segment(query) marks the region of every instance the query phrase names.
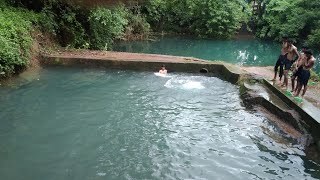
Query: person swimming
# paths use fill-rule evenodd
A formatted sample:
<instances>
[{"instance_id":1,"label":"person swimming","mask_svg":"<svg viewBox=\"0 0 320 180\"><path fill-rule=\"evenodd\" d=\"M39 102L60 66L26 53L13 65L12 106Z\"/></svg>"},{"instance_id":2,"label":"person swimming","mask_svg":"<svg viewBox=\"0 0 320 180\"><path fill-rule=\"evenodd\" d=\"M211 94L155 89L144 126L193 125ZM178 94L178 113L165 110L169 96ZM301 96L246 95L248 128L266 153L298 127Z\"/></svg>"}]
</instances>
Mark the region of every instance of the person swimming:
<instances>
[{"instance_id":1,"label":"person swimming","mask_svg":"<svg viewBox=\"0 0 320 180\"><path fill-rule=\"evenodd\" d=\"M159 71L160 74L167 74L167 71L164 65L162 65L160 70Z\"/></svg>"}]
</instances>

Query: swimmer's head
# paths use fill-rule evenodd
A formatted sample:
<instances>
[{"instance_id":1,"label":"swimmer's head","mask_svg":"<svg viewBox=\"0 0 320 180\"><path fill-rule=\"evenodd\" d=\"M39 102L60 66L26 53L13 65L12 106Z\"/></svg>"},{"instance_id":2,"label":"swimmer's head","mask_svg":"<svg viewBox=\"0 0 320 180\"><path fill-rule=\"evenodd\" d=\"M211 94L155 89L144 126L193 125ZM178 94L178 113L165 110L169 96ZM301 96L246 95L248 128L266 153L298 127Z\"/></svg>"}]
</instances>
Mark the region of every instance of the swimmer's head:
<instances>
[{"instance_id":1,"label":"swimmer's head","mask_svg":"<svg viewBox=\"0 0 320 180\"><path fill-rule=\"evenodd\" d=\"M165 70L165 65L162 65L161 68L163 70Z\"/></svg>"}]
</instances>

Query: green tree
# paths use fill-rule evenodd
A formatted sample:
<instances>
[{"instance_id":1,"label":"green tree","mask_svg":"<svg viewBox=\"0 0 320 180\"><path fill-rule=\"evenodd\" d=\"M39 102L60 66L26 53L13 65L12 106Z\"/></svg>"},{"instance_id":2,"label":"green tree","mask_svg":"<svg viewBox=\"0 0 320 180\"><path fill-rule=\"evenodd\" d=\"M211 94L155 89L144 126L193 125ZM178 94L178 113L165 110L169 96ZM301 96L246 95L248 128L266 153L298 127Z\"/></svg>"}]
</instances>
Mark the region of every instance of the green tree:
<instances>
[{"instance_id":1,"label":"green tree","mask_svg":"<svg viewBox=\"0 0 320 180\"><path fill-rule=\"evenodd\" d=\"M92 10L89 18L92 43L93 48L98 49L106 49L104 50L110 49L112 44L113 44L114 39L119 39L124 36L123 35L125 30L125 28L128 23L128 17L129 13L127 9L123 6L119 6L112 9L109 9L100 7L96 9Z\"/></svg>"},{"instance_id":2,"label":"green tree","mask_svg":"<svg viewBox=\"0 0 320 180\"><path fill-rule=\"evenodd\" d=\"M248 4L242 0L227 0L223 1L217 0L186 0L182 1L178 0L156 0L154 1L149 1L145 9L146 9L147 19L154 28L153 29L177 32L180 33L186 33L200 36L200 37L223 38L231 38L241 26L242 23L247 22L250 12Z\"/></svg>"},{"instance_id":3,"label":"green tree","mask_svg":"<svg viewBox=\"0 0 320 180\"><path fill-rule=\"evenodd\" d=\"M308 42L312 46L316 46L320 45L319 41L315 40L320 38L320 10L320 1L318 0L313 1L307 0L259 0L261 7L263 3L264 8L261 8L263 11L259 17L256 17L257 29L257 36L261 38L269 38L279 40L285 35L296 39L296 40L301 42L304 41Z\"/></svg>"}]
</instances>

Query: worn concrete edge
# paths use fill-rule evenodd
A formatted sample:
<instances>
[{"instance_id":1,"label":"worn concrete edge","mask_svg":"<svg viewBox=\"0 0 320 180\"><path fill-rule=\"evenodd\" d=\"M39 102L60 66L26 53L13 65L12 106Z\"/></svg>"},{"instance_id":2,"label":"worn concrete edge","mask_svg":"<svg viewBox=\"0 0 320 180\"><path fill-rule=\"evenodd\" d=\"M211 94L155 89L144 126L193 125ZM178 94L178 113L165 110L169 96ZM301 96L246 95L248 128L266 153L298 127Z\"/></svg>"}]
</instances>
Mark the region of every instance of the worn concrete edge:
<instances>
[{"instance_id":1,"label":"worn concrete edge","mask_svg":"<svg viewBox=\"0 0 320 180\"><path fill-rule=\"evenodd\" d=\"M251 89L244 84L246 83L243 83L239 86L244 89L240 95L242 99L245 106L251 109L255 109L255 106L260 106L279 118L280 119L291 125L298 131L305 135L306 132L306 128L299 123L297 118L294 117L291 112L282 108L275 103L270 101L264 97L258 94L255 90Z\"/></svg>"},{"instance_id":2,"label":"worn concrete edge","mask_svg":"<svg viewBox=\"0 0 320 180\"><path fill-rule=\"evenodd\" d=\"M239 81L240 77L240 73L236 72L228 67L222 63L218 62L218 63L202 60L195 60L185 61L177 62L179 61L171 62L167 62L152 60L153 61L131 60L119 60L104 58L95 58L89 59L85 57L67 57L50 55L42 55L40 63L42 65L55 65L70 66L93 67L119 69L136 70L151 71L155 72L158 71L159 67L164 64L167 68L169 72L180 72L199 73L200 69L205 68L207 69L209 73L222 79L235 84Z\"/></svg>"},{"instance_id":3,"label":"worn concrete edge","mask_svg":"<svg viewBox=\"0 0 320 180\"><path fill-rule=\"evenodd\" d=\"M320 129L319 124L316 119L315 119L309 114L305 111L298 105L294 102L288 97L284 94L276 87L271 84L268 80L264 79L263 78L263 82L266 86L268 88L276 95L280 98L291 108L297 112L301 116L301 120L303 120L309 127L308 131L309 131L311 135L315 138L316 142L320 140Z\"/></svg>"}]
</instances>

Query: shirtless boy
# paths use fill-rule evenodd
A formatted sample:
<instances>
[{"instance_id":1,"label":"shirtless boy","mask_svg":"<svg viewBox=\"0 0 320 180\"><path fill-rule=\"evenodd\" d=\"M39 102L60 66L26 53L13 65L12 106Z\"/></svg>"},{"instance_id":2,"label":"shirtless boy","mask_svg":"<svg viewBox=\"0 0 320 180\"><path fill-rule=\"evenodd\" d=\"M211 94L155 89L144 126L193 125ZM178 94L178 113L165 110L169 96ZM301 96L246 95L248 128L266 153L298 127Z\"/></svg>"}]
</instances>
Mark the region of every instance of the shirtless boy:
<instances>
[{"instance_id":1,"label":"shirtless boy","mask_svg":"<svg viewBox=\"0 0 320 180\"><path fill-rule=\"evenodd\" d=\"M287 54L287 50L288 42L287 44L288 39L287 37L283 37L282 42L281 54L280 55L278 59L274 68L274 78L271 80L274 81L276 80L276 78L278 70L279 66L280 68L279 77L280 79L280 83L283 75L283 69L284 61L286 58Z\"/></svg>"},{"instance_id":2,"label":"shirtless boy","mask_svg":"<svg viewBox=\"0 0 320 180\"><path fill-rule=\"evenodd\" d=\"M315 63L315 58L314 58L312 50L309 49L304 52L304 53L306 57L302 63L301 64L302 69L300 74L298 78L299 82L295 96L299 96L300 92L302 88L302 85L304 88L301 97L303 98L307 90L307 87L308 81L310 77L310 71L313 67Z\"/></svg>"},{"instance_id":3,"label":"shirtless boy","mask_svg":"<svg viewBox=\"0 0 320 180\"><path fill-rule=\"evenodd\" d=\"M302 69L302 62L304 62L306 57L307 56L303 53L308 49L309 49L306 44L302 47L302 51L301 51L299 59L297 60L294 66L293 75L292 74L291 79L292 91L290 92L294 92L297 90L298 84L295 88L295 82L300 73L301 73ZM299 81L296 82L299 83Z\"/></svg>"},{"instance_id":4,"label":"shirtless boy","mask_svg":"<svg viewBox=\"0 0 320 180\"><path fill-rule=\"evenodd\" d=\"M292 40L288 40L287 53L287 57L284 62L285 69L284 72L284 81L282 85L282 87L286 86L286 90L288 87L288 73L291 67L295 60L294 59L297 55L297 59L301 58L300 57L299 52L298 54L297 48L293 45L293 41Z\"/></svg>"},{"instance_id":5,"label":"shirtless boy","mask_svg":"<svg viewBox=\"0 0 320 180\"><path fill-rule=\"evenodd\" d=\"M159 71L160 74L167 74L167 71L164 65L162 65L160 70Z\"/></svg>"}]
</instances>

